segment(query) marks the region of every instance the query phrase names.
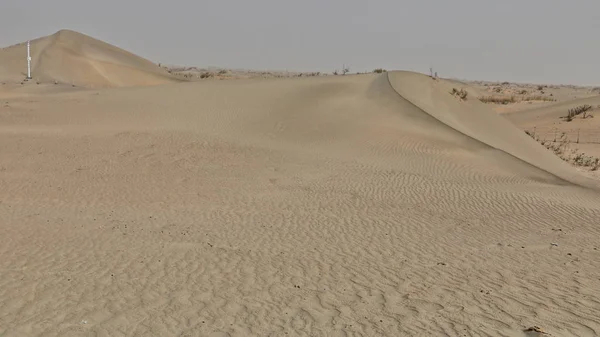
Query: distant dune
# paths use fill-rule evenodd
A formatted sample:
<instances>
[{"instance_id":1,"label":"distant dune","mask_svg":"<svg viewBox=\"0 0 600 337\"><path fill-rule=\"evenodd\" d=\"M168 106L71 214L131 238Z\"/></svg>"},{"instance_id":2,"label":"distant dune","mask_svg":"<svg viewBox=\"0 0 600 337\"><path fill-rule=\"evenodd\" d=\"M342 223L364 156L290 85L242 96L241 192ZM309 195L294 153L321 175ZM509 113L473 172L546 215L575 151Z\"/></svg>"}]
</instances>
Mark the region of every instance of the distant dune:
<instances>
[{"instance_id":1,"label":"distant dune","mask_svg":"<svg viewBox=\"0 0 600 337\"><path fill-rule=\"evenodd\" d=\"M391 72L383 74L192 82L101 90L74 90L41 95L9 96L0 100L0 252L0 336L48 336L524 336L523 328L538 326L555 336L596 336L600 332L599 181L586 178L473 96L450 93L464 85L409 72ZM152 64L73 32L62 32L56 36L36 41L38 64L54 79L53 69L70 70L59 61L67 58L86 70L80 80L108 86L124 85L122 73L138 74L142 85L172 81Z\"/></svg>"},{"instance_id":2,"label":"distant dune","mask_svg":"<svg viewBox=\"0 0 600 337\"><path fill-rule=\"evenodd\" d=\"M32 76L34 80L45 82L56 82L95 88L154 85L178 81L163 69L149 61L119 48L77 32L66 30L62 30L52 35L31 41L32 67ZM26 76L26 42L0 50L0 81L23 81Z\"/></svg>"}]
</instances>

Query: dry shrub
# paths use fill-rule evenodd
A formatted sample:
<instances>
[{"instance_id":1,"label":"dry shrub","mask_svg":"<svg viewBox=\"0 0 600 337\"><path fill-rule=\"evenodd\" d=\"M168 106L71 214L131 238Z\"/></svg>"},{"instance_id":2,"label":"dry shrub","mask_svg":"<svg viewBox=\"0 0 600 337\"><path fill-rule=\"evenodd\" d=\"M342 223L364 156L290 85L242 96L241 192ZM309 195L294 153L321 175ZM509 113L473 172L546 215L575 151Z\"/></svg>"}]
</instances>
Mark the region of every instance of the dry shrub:
<instances>
[{"instance_id":1,"label":"dry shrub","mask_svg":"<svg viewBox=\"0 0 600 337\"><path fill-rule=\"evenodd\" d=\"M585 120L587 112L593 109L593 107L589 105L585 104L585 105L578 106L574 108L568 110L568 112L567 116L561 117L562 118L566 120L568 122L572 121L574 117L583 113L583 117Z\"/></svg>"},{"instance_id":2,"label":"dry shrub","mask_svg":"<svg viewBox=\"0 0 600 337\"><path fill-rule=\"evenodd\" d=\"M468 95L468 93L467 91L463 89L459 89L453 88L451 92L450 93L455 96L460 98L462 100L466 100Z\"/></svg>"},{"instance_id":3,"label":"dry shrub","mask_svg":"<svg viewBox=\"0 0 600 337\"><path fill-rule=\"evenodd\" d=\"M374 69L373 72L374 73L382 73L387 72L386 70L381 68L376 68L378 69Z\"/></svg>"}]
</instances>

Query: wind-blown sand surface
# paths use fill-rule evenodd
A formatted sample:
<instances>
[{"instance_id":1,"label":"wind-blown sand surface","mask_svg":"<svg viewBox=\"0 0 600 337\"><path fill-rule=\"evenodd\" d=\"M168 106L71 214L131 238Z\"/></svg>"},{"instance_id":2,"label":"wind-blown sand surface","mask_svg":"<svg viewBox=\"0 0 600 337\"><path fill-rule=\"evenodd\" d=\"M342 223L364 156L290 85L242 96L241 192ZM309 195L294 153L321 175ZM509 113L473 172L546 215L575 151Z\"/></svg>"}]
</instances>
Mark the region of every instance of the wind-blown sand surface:
<instances>
[{"instance_id":1,"label":"wind-blown sand surface","mask_svg":"<svg viewBox=\"0 0 600 337\"><path fill-rule=\"evenodd\" d=\"M0 304L0 336L523 336L522 329L536 324L554 336L594 336L600 333L600 198L598 182L584 177L476 99L462 101L448 93L454 84L405 71L384 74L268 80L215 81L99 90L84 90L23 96L0 92Z\"/></svg>"}]
</instances>

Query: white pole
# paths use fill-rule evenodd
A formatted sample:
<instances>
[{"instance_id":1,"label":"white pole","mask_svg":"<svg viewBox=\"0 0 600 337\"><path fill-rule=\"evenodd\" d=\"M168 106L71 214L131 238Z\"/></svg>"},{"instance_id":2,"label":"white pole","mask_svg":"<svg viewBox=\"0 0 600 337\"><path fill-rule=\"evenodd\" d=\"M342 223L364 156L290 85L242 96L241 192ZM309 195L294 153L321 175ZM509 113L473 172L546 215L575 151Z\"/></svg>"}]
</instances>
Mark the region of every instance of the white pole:
<instances>
[{"instance_id":1,"label":"white pole","mask_svg":"<svg viewBox=\"0 0 600 337\"><path fill-rule=\"evenodd\" d=\"M31 79L31 64L30 47L30 41L27 41L27 67L28 65L27 74L27 79Z\"/></svg>"}]
</instances>

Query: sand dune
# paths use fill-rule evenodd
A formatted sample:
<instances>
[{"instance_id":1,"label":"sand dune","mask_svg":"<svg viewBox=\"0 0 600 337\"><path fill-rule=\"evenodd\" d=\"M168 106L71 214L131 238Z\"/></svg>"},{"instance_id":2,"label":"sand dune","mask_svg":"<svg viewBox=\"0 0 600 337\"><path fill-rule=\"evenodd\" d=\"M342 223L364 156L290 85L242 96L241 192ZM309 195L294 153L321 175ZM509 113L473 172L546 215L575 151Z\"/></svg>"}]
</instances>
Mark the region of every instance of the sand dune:
<instances>
[{"instance_id":1,"label":"sand dune","mask_svg":"<svg viewBox=\"0 0 600 337\"><path fill-rule=\"evenodd\" d=\"M176 79L155 64L149 61L124 50L82 34L67 30L62 30L52 35L31 41L32 69L33 80L48 83L56 82L96 88L149 85L153 85L177 81ZM26 76L26 42L0 50L0 81L23 81Z\"/></svg>"},{"instance_id":2,"label":"sand dune","mask_svg":"<svg viewBox=\"0 0 600 337\"><path fill-rule=\"evenodd\" d=\"M393 72L389 74L268 80L215 81L62 93L31 98L13 97L0 111L0 237L6 238L0 248L0 332L7 336L522 336L522 328L539 325L554 336L594 336L600 333L600 244L600 198L597 181L585 179L484 105L472 100L462 101L448 93L454 84L415 73Z\"/></svg>"},{"instance_id":3,"label":"sand dune","mask_svg":"<svg viewBox=\"0 0 600 337\"><path fill-rule=\"evenodd\" d=\"M427 81L421 74L395 72L390 75L390 81L395 90L403 97L423 109L423 111L434 117L453 129L466 135L491 147L502 151L565 180L583 186L589 185L590 181L582 181L578 175L573 175L570 167L550 152L541 150L539 144L531 141L530 137L518 129L513 127L506 119L492 112L487 105L474 98L461 101L447 94L454 87L454 83L441 81L442 82Z\"/></svg>"}]
</instances>

